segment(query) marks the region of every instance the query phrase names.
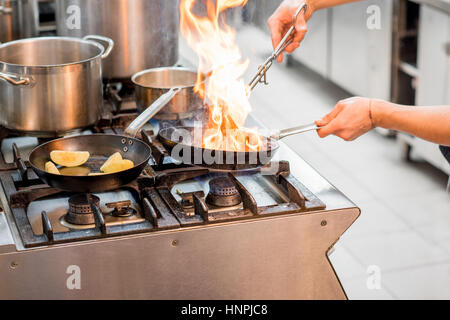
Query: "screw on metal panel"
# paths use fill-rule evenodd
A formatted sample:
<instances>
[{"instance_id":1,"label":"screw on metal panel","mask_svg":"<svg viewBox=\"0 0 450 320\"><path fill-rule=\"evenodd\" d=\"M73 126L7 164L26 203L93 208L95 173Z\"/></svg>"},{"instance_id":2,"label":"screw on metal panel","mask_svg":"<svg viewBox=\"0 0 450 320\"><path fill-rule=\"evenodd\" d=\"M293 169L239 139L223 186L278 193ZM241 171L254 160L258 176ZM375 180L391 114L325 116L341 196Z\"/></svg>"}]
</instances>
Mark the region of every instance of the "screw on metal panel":
<instances>
[{"instance_id":1,"label":"screw on metal panel","mask_svg":"<svg viewBox=\"0 0 450 320\"><path fill-rule=\"evenodd\" d=\"M12 269L16 269L18 267L18 263L14 261L12 263L11 261L10 268Z\"/></svg>"},{"instance_id":2,"label":"screw on metal panel","mask_svg":"<svg viewBox=\"0 0 450 320\"><path fill-rule=\"evenodd\" d=\"M172 242L172 246L177 246L178 244L178 240L173 240Z\"/></svg>"},{"instance_id":3,"label":"screw on metal panel","mask_svg":"<svg viewBox=\"0 0 450 320\"><path fill-rule=\"evenodd\" d=\"M321 222L321 226L326 226L327 225L327 221L326 220L322 220Z\"/></svg>"}]
</instances>

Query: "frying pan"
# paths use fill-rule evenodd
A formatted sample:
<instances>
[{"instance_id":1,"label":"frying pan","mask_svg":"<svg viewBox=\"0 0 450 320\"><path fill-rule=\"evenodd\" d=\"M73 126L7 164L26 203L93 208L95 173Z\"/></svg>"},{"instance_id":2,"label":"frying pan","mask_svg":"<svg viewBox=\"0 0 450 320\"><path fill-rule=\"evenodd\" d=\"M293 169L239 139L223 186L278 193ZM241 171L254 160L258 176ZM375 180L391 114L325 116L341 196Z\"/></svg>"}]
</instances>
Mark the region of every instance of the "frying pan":
<instances>
[{"instance_id":1,"label":"frying pan","mask_svg":"<svg viewBox=\"0 0 450 320\"><path fill-rule=\"evenodd\" d=\"M278 140L288 136L318 129L321 128L314 124L308 124L278 131L270 137L260 135L263 146L260 151L251 151L247 150L241 151L231 151L207 149L202 147L202 129L193 127L171 127L160 130L157 136L161 142L170 152L171 157L186 164L190 164L209 168L214 170L225 171L246 170L258 168L268 164L275 154L279 147Z\"/></svg>"},{"instance_id":2,"label":"frying pan","mask_svg":"<svg viewBox=\"0 0 450 320\"><path fill-rule=\"evenodd\" d=\"M133 121L125 130L125 135L93 134L75 136L53 140L36 147L32 151L29 157L29 161L32 168L39 177L49 185L61 190L73 192L82 192L87 193L113 190L134 180L140 175L148 162L151 155L151 149L147 144L135 138L140 129L163 107L171 100L173 92L168 92L159 98ZM49 173L45 171L45 162L51 161L49 153L54 150L77 151L88 151L90 154L90 158L83 166L91 170L98 170L108 157L116 152L120 152L123 158L133 161L134 167L120 172L91 176L79 176L69 175L62 173L61 175Z\"/></svg>"}]
</instances>

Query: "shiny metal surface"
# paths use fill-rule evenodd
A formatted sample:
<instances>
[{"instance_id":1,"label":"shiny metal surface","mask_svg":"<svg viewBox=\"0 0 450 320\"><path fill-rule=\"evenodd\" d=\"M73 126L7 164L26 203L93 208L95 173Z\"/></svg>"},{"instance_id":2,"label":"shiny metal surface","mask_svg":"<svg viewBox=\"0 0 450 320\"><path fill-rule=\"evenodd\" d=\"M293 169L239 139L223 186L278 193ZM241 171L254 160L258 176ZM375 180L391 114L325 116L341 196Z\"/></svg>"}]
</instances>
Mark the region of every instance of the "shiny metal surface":
<instances>
[{"instance_id":1,"label":"shiny metal surface","mask_svg":"<svg viewBox=\"0 0 450 320\"><path fill-rule=\"evenodd\" d=\"M140 222L144 220L140 207L137 203L131 192L125 189L118 189L111 192L104 192L94 194L100 198L100 208L105 214L104 216L106 225L110 226L112 225L132 223ZM73 227L75 229L92 228L96 225L72 226L63 219L60 219L69 211L69 197L64 194L54 196L32 202L28 208L28 218L32 227L33 232L37 235L43 234L41 216L42 208L45 208L47 214L53 227L54 232L64 232L69 231L69 227ZM131 207L136 210L136 214L133 217L119 218L112 217L110 213L114 210L107 207L106 203L119 201L120 200L131 200Z\"/></svg>"},{"instance_id":2,"label":"shiny metal surface","mask_svg":"<svg viewBox=\"0 0 450 320\"><path fill-rule=\"evenodd\" d=\"M0 43L7 42L24 38L34 37L38 35L39 31L39 23L38 0L0 0Z\"/></svg>"},{"instance_id":3,"label":"shiny metal surface","mask_svg":"<svg viewBox=\"0 0 450 320\"><path fill-rule=\"evenodd\" d=\"M159 113L163 108L169 104L171 100L179 94L183 90L180 88L173 88L163 94L158 98L146 109L141 113L139 117L134 120L125 130L125 134L130 136L135 137L137 134L145 124ZM140 120L145 118L145 122Z\"/></svg>"},{"instance_id":4,"label":"shiny metal surface","mask_svg":"<svg viewBox=\"0 0 450 320\"><path fill-rule=\"evenodd\" d=\"M197 72L188 68L174 67L168 67L164 68L155 68L141 71L133 75L132 80L135 85L135 92L138 110L142 112L158 99L159 97L168 92L173 88L177 87L182 88L176 96L172 97L170 101L161 111L156 114L155 118L160 119L179 119L188 116L192 116L192 112L203 108L203 104L201 98L193 91L197 78Z\"/></svg>"},{"instance_id":5,"label":"shiny metal surface","mask_svg":"<svg viewBox=\"0 0 450 320\"><path fill-rule=\"evenodd\" d=\"M0 299L27 298L37 299L52 298L59 299L158 298L181 299L303 299L325 299L346 298L326 254L341 235L359 215L359 209L297 154L280 141L280 148L274 160L288 160L291 165L291 173L326 204L326 210L304 214L296 214L220 224L144 234L31 249L24 248L0 186L0 206L4 207L10 230L0 227ZM254 180L243 177L240 181L253 192L258 205L268 205L283 202L276 190L269 192ZM68 288L73 271L78 266L80 273L80 289ZM12 159L10 148L6 148L5 158ZM249 126L259 125L251 116ZM37 215L42 206L32 208ZM21 145L32 138L19 138L25 140ZM0 220L5 217L0 212ZM5 237L10 240L1 242Z\"/></svg>"},{"instance_id":6,"label":"shiny metal surface","mask_svg":"<svg viewBox=\"0 0 450 320\"><path fill-rule=\"evenodd\" d=\"M101 57L107 54L110 47L106 49L97 42L74 38L52 37L44 37L14 41L0 46L0 125L12 130L43 137L49 137L58 136L76 129L92 125L99 119L103 100L102 92Z\"/></svg>"},{"instance_id":7,"label":"shiny metal surface","mask_svg":"<svg viewBox=\"0 0 450 320\"><path fill-rule=\"evenodd\" d=\"M305 214L295 214L236 223L225 223L213 226L191 227L187 229L156 232L138 236L133 236L38 249L4 255L0 255L0 299L113 299L329 299L345 299L346 296L326 255L330 248L359 215L357 207L349 209ZM80 290L70 286L74 268L79 270Z\"/></svg>"},{"instance_id":8,"label":"shiny metal surface","mask_svg":"<svg viewBox=\"0 0 450 320\"><path fill-rule=\"evenodd\" d=\"M314 123L311 124L303 125L291 128L285 129L280 130L271 136L273 139L278 140L291 135L294 135L307 132L310 131L317 130L321 127L318 126Z\"/></svg>"},{"instance_id":9,"label":"shiny metal surface","mask_svg":"<svg viewBox=\"0 0 450 320\"><path fill-rule=\"evenodd\" d=\"M56 5L57 35L80 37L90 34L97 34L109 37L115 41L116 47L110 58L104 61L104 77L108 79L123 79L131 77L136 72L149 68L174 65L178 59L178 41L179 25L178 0L110 0L106 1L98 0L57 0Z\"/></svg>"},{"instance_id":10,"label":"shiny metal surface","mask_svg":"<svg viewBox=\"0 0 450 320\"><path fill-rule=\"evenodd\" d=\"M441 10L447 13L448 14L450 14L450 0L411 0L411 1L416 3L430 6Z\"/></svg>"}]
</instances>

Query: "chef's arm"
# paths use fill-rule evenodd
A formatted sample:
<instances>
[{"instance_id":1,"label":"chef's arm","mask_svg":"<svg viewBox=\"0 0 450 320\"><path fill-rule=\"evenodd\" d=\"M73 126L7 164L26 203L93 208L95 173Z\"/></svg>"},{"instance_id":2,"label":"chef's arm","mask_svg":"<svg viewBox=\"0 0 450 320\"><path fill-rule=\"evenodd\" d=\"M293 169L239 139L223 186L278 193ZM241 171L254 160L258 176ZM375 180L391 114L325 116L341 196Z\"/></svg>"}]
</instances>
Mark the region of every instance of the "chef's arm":
<instances>
[{"instance_id":1,"label":"chef's arm","mask_svg":"<svg viewBox=\"0 0 450 320\"><path fill-rule=\"evenodd\" d=\"M432 142L450 146L450 106L407 106L395 104L381 100L355 97L338 102L332 111L322 119L316 122L316 124L323 127L317 131L320 137L325 137L331 134L338 136L348 141L353 140L370 130L376 127L402 131Z\"/></svg>"},{"instance_id":2,"label":"chef's arm","mask_svg":"<svg viewBox=\"0 0 450 320\"><path fill-rule=\"evenodd\" d=\"M450 106L405 106L392 104L384 101L376 100L372 112L373 121L375 126L406 132L423 139L444 145L450 146Z\"/></svg>"},{"instance_id":3,"label":"chef's arm","mask_svg":"<svg viewBox=\"0 0 450 320\"><path fill-rule=\"evenodd\" d=\"M301 12L297 18L295 28L294 37L291 44L285 49L286 52L291 53L299 46L307 31L307 27L306 23L315 11L322 9L352 2L360 1L362 0L288 0L284 0L268 20L268 23L271 34L273 47L276 48L284 35L292 25L293 17L300 5L306 2L307 6L306 12ZM278 58L278 62L281 62L283 58L283 53Z\"/></svg>"},{"instance_id":4,"label":"chef's arm","mask_svg":"<svg viewBox=\"0 0 450 320\"><path fill-rule=\"evenodd\" d=\"M360 1L362 0L306 0L307 5L310 6L313 11L312 12L316 11L320 9L328 8L348 3Z\"/></svg>"}]
</instances>

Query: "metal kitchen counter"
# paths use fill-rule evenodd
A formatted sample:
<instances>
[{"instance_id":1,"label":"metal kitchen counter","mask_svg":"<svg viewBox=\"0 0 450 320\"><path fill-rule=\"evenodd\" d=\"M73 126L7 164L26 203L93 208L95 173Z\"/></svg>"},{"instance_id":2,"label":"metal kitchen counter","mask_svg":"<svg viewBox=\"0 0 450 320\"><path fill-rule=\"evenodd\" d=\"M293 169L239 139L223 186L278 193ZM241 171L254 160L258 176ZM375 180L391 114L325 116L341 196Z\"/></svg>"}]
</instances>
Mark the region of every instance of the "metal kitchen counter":
<instances>
[{"instance_id":1,"label":"metal kitchen counter","mask_svg":"<svg viewBox=\"0 0 450 320\"><path fill-rule=\"evenodd\" d=\"M273 160L287 160L290 164L290 169L293 176L299 180L325 204L327 210L330 210L357 207L349 199L332 185L297 154L284 143L280 141L280 148ZM21 239L16 230L9 230L4 211L0 211L0 253L13 252L16 250L16 244L18 250L24 249L21 243ZM3 189L0 190L1 207L8 210L7 203ZM248 125L263 128L259 122L250 116L248 120ZM14 224L14 221L10 221L10 224Z\"/></svg>"}]
</instances>

